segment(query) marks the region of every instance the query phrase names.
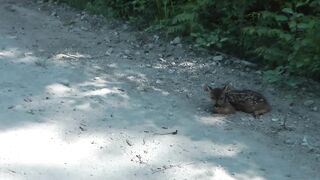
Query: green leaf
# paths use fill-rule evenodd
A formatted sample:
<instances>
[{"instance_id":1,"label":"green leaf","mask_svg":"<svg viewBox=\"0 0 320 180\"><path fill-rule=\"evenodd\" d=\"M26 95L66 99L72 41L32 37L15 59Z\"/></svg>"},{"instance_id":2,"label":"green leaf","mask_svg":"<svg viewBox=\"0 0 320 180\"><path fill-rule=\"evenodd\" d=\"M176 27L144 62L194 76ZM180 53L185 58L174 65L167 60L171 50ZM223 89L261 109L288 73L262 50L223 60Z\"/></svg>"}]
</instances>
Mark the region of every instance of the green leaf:
<instances>
[{"instance_id":1,"label":"green leaf","mask_svg":"<svg viewBox=\"0 0 320 180\"><path fill-rule=\"evenodd\" d=\"M290 8L284 8L283 7L282 12L290 14L294 14L293 10Z\"/></svg>"},{"instance_id":2,"label":"green leaf","mask_svg":"<svg viewBox=\"0 0 320 180\"><path fill-rule=\"evenodd\" d=\"M274 18L278 21L288 21L288 18L286 16L282 15L279 15Z\"/></svg>"}]
</instances>

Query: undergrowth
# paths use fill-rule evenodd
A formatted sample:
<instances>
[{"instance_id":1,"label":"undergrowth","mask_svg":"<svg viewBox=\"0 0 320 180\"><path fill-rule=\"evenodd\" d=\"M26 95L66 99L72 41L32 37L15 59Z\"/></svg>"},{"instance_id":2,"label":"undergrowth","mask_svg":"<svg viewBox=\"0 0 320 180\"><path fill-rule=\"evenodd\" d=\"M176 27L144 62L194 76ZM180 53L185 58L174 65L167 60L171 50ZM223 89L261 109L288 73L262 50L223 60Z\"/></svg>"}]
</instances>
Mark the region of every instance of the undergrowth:
<instances>
[{"instance_id":1,"label":"undergrowth","mask_svg":"<svg viewBox=\"0 0 320 180\"><path fill-rule=\"evenodd\" d=\"M145 0L59 0L57 1L67 3L75 7L88 10L94 13L126 19L131 21L143 23L148 25L149 29L159 29L164 30L169 34L182 36L191 38L195 43L196 46L217 49L229 53L235 54L241 57L245 57L262 65L266 69L265 74L266 79L270 82L286 81L285 78L297 76L310 78L320 80L320 0L210 0L155 0L151 1ZM290 84L296 84L293 80Z\"/></svg>"}]
</instances>

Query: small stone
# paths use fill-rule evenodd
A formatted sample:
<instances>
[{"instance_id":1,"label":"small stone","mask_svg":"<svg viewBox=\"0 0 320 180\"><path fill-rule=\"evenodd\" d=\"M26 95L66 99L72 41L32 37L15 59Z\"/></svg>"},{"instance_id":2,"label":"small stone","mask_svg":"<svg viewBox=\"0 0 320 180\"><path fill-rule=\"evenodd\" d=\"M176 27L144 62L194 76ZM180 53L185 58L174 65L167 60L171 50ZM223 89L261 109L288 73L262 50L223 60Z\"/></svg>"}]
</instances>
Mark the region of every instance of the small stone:
<instances>
[{"instance_id":1,"label":"small stone","mask_svg":"<svg viewBox=\"0 0 320 180\"><path fill-rule=\"evenodd\" d=\"M302 141L301 145L305 146L309 146L309 144L307 140L306 136L304 136Z\"/></svg>"},{"instance_id":2,"label":"small stone","mask_svg":"<svg viewBox=\"0 0 320 180\"><path fill-rule=\"evenodd\" d=\"M82 26L81 29L81 30L86 31L88 31L88 28Z\"/></svg>"},{"instance_id":3,"label":"small stone","mask_svg":"<svg viewBox=\"0 0 320 180\"><path fill-rule=\"evenodd\" d=\"M160 59L159 57L159 61L163 62L167 62L166 61L165 59L161 57Z\"/></svg>"},{"instance_id":4,"label":"small stone","mask_svg":"<svg viewBox=\"0 0 320 180\"><path fill-rule=\"evenodd\" d=\"M315 106L311 109L316 112L318 111L318 107L316 106Z\"/></svg>"},{"instance_id":5,"label":"small stone","mask_svg":"<svg viewBox=\"0 0 320 180\"><path fill-rule=\"evenodd\" d=\"M134 53L136 54L135 55L139 56L140 55L142 54L138 51Z\"/></svg>"},{"instance_id":6,"label":"small stone","mask_svg":"<svg viewBox=\"0 0 320 180\"><path fill-rule=\"evenodd\" d=\"M142 87L143 86L138 86L136 89L139 91L146 91L146 88Z\"/></svg>"},{"instance_id":7,"label":"small stone","mask_svg":"<svg viewBox=\"0 0 320 180\"><path fill-rule=\"evenodd\" d=\"M295 143L291 140L289 139L288 139L284 141L286 142L284 143L291 145Z\"/></svg>"},{"instance_id":8,"label":"small stone","mask_svg":"<svg viewBox=\"0 0 320 180\"><path fill-rule=\"evenodd\" d=\"M214 56L213 59L215 61L219 61L223 60L223 56L219 55L220 56Z\"/></svg>"},{"instance_id":9,"label":"small stone","mask_svg":"<svg viewBox=\"0 0 320 180\"><path fill-rule=\"evenodd\" d=\"M172 74L176 71L172 69L171 69L170 68L168 72L171 74Z\"/></svg>"},{"instance_id":10,"label":"small stone","mask_svg":"<svg viewBox=\"0 0 320 180\"><path fill-rule=\"evenodd\" d=\"M52 11L51 16L57 16L57 12L53 12Z\"/></svg>"},{"instance_id":11,"label":"small stone","mask_svg":"<svg viewBox=\"0 0 320 180\"><path fill-rule=\"evenodd\" d=\"M157 41L161 38L157 35L154 35L153 37L154 41Z\"/></svg>"},{"instance_id":12,"label":"small stone","mask_svg":"<svg viewBox=\"0 0 320 180\"><path fill-rule=\"evenodd\" d=\"M128 55L129 53L130 55L130 50L125 50L124 53Z\"/></svg>"},{"instance_id":13,"label":"small stone","mask_svg":"<svg viewBox=\"0 0 320 180\"><path fill-rule=\"evenodd\" d=\"M170 43L174 45L182 43L181 42L181 38L180 37L176 37L175 39L170 42Z\"/></svg>"},{"instance_id":14,"label":"small stone","mask_svg":"<svg viewBox=\"0 0 320 180\"><path fill-rule=\"evenodd\" d=\"M150 50L154 48L154 45L150 43L150 44L147 45L148 49Z\"/></svg>"},{"instance_id":15,"label":"small stone","mask_svg":"<svg viewBox=\"0 0 320 180\"><path fill-rule=\"evenodd\" d=\"M279 120L279 118L272 118L271 120L274 122L278 122Z\"/></svg>"},{"instance_id":16,"label":"small stone","mask_svg":"<svg viewBox=\"0 0 320 180\"><path fill-rule=\"evenodd\" d=\"M122 26L123 30L127 30L128 29L128 25L126 24L125 24Z\"/></svg>"},{"instance_id":17,"label":"small stone","mask_svg":"<svg viewBox=\"0 0 320 180\"><path fill-rule=\"evenodd\" d=\"M304 102L304 105L309 107L310 106L314 104L314 101L312 100L308 100Z\"/></svg>"},{"instance_id":18,"label":"small stone","mask_svg":"<svg viewBox=\"0 0 320 180\"><path fill-rule=\"evenodd\" d=\"M109 48L106 52L105 54L109 56L112 54L113 50L113 48Z\"/></svg>"}]
</instances>

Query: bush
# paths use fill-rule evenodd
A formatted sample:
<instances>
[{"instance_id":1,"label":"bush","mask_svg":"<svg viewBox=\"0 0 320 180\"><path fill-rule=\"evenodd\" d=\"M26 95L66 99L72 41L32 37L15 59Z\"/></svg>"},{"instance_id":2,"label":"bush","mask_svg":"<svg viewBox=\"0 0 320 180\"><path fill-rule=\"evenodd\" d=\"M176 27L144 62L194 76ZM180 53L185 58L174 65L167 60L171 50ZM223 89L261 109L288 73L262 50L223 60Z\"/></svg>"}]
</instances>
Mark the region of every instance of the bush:
<instances>
[{"instance_id":1,"label":"bush","mask_svg":"<svg viewBox=\"0 0 320 180\"><path fill-rule=\"evenodd\" d=\"M269 74L273 70L275 74L282 75L280 74L304 76L320 80L320 33L320 0L231 0L227 1L221 0L156 0L152 1L144 0L60 0L60 2L65 2L79 8L87 9L95 13L99 13L108 16L114 16L144 23L150 26L154 29L164 29L168 34L172 34L191 37L197 46L217 49L243 57L245 57L263 65L268 69Z\"/></svg>"}]
</instances>

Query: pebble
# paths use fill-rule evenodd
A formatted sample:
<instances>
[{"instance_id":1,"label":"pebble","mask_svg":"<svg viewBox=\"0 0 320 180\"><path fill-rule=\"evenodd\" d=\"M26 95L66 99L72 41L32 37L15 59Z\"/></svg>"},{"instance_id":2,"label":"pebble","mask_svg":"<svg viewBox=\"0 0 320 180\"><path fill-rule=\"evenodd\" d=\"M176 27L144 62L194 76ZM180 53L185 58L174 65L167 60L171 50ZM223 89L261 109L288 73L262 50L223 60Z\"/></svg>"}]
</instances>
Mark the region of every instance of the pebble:
<instances>
[{"instance_id":1,"label":"pebble","mask_svg":"<svg viewBox=\"0 0 320 180\"><path fill-rule=\"evenodd\" d=\"M130 55L130 50L125 50L124 53L128 55L129 53Z\"/></svg>"},{"instance_id":2,"label":"pebble","mask_svg":"<svg viewBox=\"0 0 320 180\"><path fill-rule=\"evenodd\" d=\"M314 101L312 100L308 100L304 102L305 107L306 106L310 106L314 104Z\"/></svg>"},{"instance_id":3,"label":"pebble","mask_svg":"<svg viewBox=\"0 0 320 180\"><path fill-rule=\"evenodd\" d=\"M172 74L176 71L172 69L171 69L170 68L168 72L171 74Z\"/></svg>"},{"instance_id":4,"label":"pebble","mask_svg":"<svg viewBox=\"0 0 320 180\"><path fill-rule=\"evenodd\" d=\"M275 122L279 121L279 118L273 118L271 119L274 123Z\"/></svg>"},{"instance_id":5,"label":"pebble","mask_svg":"<svg viewBox=\"0 0 320 180\"><path fill-rule=\"evenodd\" d=\"M289 139L288 139L284 141L286 142L284 143L291 145L295 143L291 140Z\"/></svg>"},{"instance_id":6,"label":"pebble","mask_svg":"<svg viewBox=\"0 0 320 180\"><path fill-rule=\"evenodd\" d=\"M57 12L53 12L52 11L51 16L57 16Z\"/></svg>"},{"instance_id":7,"label":"pebble","mask_svg":"<svg viewBox=\"0 0 320 180\"><path fill-rule=\"evenodd\" d=\"M311 109L316 112L318 111L318 107L316 106L315 106Z\"/></svg>"},{"instance_id":8,"label":"pebble","mask_svg":"<svg viewBox=\"0 0 320 180\"><path fill-rule=\"evenodd\" d=\"M216 62L212 62L211 65L215 66L219 63Z\"/></svg>"},{"instance_id":9,"label":"pebble","mask_svg":"<svg viewBox=\"0 0 320 180\"><path fill-rule=\"evenodd\" d=\"M219 61L223 60L223 56L219 55L220 56L214 56L213 59L215 61Z\"/></svg>"},{"instance_id":10,"label":"pebble","mask_svg":"<svg viewBox=\"0 0 320 180\"><path fill-rule=\"evenodd\" d=\"M170 42L170 43L174 45L182 43L181 42L181 38L180 37L176 37L175 39Z\"/></svg>"},{"instance_id":11,"label":"pebble","mask_svg":"<svg viewBox=\"0 0 320 180\"><path fill-rule=\"evenodd\" d=\"M161 38L157 35L154 35L153 37L154 41L157 41Z\"/></svg>"},{"instance_id":12,"label":"pebble","mask_svg":"<svg viewBox=\"0 0 320 180\"><path fill-rule=\"evenodd\" d=\"M148 49L150 50L154 48L154 45L151 43L150 42L147 46Z\"/></svg>"},{"instance_id":13,"label":"pebble","mask_svg":"<svg viewBox=\"0 0 320 180\"><path fill-rule=\"evenodd\" d=\"M135 55L139 56L140 55L142 54L138 51L134 53L136 54Z\"/></svg>"},{"instance_id":14,"label":"pebble","mask_svg":"<svg viewBox=\"0 0 320 180\"><path fill-rule=\"evenodd\" d=\"M86 31L88 31L88 28L82 26L81 29L81 30Z\"/></svg>"},{"instance_id":15,"label":"pebble","mask_svg":"<svg viewBox=\"0 0 320 180\"><path fill-rule=\"evenodd\" d=\"M106 52L105 54L109 56L112 54L113 50L113 48L109 48Z\"/></svg>"},{"instance_id":16,"label":"pebble","mask_svg":"<svg viewBox=\"0 0 320 180\"><path fill-rule=\"evenodd\" d=\"M302 141L301 145L305 146L309 146L309 144L307 140L306 136L304 136Z\"/></svg>"}]
</instances>

